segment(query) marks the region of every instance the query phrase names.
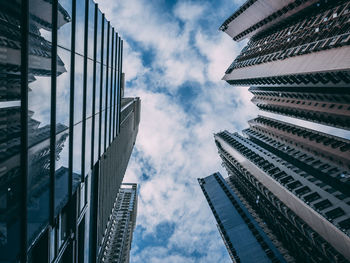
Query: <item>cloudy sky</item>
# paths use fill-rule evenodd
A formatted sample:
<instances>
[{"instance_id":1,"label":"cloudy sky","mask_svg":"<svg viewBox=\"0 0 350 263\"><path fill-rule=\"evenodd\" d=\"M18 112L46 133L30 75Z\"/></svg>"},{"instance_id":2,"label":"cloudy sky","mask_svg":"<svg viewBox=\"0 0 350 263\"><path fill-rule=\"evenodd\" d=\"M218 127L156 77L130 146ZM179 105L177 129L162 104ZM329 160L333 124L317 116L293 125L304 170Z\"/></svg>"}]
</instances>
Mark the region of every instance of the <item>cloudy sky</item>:
<instances>
[{"instance_id":1,"label":"cloudy sky","mask_svg":"<svg viewBox=\"0 0 350 263\"><path fill-rule=\"evenodd\" d=\"M124 66L123 70L126 74L126 96L141 96L142 103L141 122L137 140L124 182L139 182L139 194L137 224L131 254L131 262L163 263L200 262L231 262L216 227L216 224L197 182L197 178L207 176L214 172L219 171L226 175L222 168L212 134L221 130L240 131L248 126L246 121L258 115L258 109L250 102L251 96L245 87L231 87L221 79L225 71L245 43L237 43L218 29L222 23L244 0L189 1L185 0L130 0L126 1L106 0L98 0L100 8L124 39Z\"/></svg>"}]
</instances>

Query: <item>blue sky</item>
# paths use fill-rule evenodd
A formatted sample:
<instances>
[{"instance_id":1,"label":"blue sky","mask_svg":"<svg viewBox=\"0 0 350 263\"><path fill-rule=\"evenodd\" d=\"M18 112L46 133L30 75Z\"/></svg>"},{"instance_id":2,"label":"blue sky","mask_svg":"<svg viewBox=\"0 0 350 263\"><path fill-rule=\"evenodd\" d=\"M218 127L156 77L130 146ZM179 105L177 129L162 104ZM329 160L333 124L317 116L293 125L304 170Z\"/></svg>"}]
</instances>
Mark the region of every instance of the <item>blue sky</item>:
<instances>
[{"instance_id":1,"label":"blue sky","mask_svg":"<svg viewBox=\"0 0 350 263\"><path fill-rule=\"evenodd\" d=\"M131 262L141 263L222 262L231 262L217 230L216 224L197 182L197 178L207 176L219 170L224 175L212 134L221 130L240 131L247 126L247 121L257 116L259 112L250 100L252 96L245 87L231 87L221 79L226 69L237 55L245 43L236 43L231 38L217 29L222 23L244 0L189 1L143 0L118 1L114 0L100 0L98 5L124 39L124 66L123 70L126 74L126 96L140 96L142 101L141 122L135 148L124 181L139 183L138 215L131 254ZM322 130L319 125L308 125L301 121L292 120L292 122Z\"/></svg>"},{"instance_id":2,"label":"blue sky","mask_svg":"<svg viewBox=\"0 0 350 263\"><path fill-rule=\"evenodd\" d=\"M225 71L239 51L244 43L234 43L230 37L218 30L223 21L232 14L239 1L199 1L131 0L125 1L105 0L98 1L100 8L118 31L124 40L124 63L123 70L126 75L126 96L140 96L142 101L141 122L135 148L124 181L139 183L139 194L137 224L134 234L131 256L131 262L153 263L210 262L231 262L216 227L216 224L197 182L197 177L204 177L216 171L222 170L212 134L224 129L239 130L247 126L247 120L257 115L257 109L250 101L251 95L247 92L247 88L238 89L231 87L221 79Z\"/></svg>"}]
</instances>

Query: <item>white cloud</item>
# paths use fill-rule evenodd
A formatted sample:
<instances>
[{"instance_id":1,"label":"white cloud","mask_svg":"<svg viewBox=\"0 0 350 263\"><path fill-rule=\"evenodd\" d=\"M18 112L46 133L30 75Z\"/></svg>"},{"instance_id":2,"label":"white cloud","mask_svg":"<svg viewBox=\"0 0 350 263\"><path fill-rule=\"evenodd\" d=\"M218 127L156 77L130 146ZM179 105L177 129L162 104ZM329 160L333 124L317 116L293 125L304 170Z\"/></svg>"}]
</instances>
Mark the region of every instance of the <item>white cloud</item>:
<instances>
[{"instance_id":1,"label":"white cloud","mask_svg":"<svg viewBox=\"0 0 350 263\"><path fill-rule=\"evenodd\" d=\"M132 252L131 262L170 262L230 262L228 255L217 229L216 224L198 184L196 178L203 177L222 169L212 133L225 129L239 130L247 126L247 120L257 115L257 108L249 101L251 96L244 87L232 87L220 80L229 65L237 54L239 46L216 28L209 30L203 29L203 18L213 19L211 5L180 0L171 11L160 12L150 1L137 0L123 1L104 0L100 2L100 7L118 30L126 42L124 61L126 76L128 81L125 92L129 96L141 96L141 121L136 145L138 156L134 156L129 165L124 181L140 183L137 224L148 233L153 233L162 222L171 222L175 224L174 231L164 245L142 249L139 240L134 240L136 246ZM192 106L186 109L181 101L176 95L180 85L194 81L200 90L188 103ZM143 180L142 173L148 165L153 169L147 180ZM142 52L147 52L150 62L145 66ZM135 43L141 50L132 50Z\"/></svg>"}]
</instances>

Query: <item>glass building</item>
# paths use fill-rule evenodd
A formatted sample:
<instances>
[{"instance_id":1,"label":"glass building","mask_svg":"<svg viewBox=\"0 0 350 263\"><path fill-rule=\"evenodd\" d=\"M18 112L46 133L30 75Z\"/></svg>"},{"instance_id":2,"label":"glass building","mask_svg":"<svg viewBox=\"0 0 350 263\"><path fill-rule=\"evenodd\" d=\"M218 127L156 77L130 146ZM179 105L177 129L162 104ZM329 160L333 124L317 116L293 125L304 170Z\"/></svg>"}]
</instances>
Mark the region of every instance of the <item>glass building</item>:
<instances>
[{"instance_id":1,"label":"glass building","mask_svg":"<svg viewBox=\"0 0 350 263\"><path fill-rule=\"evenodd\" d=\"M123 41L92 0L60 0L56 1L36 0L0 0L0 7L0 152L0 262L95 262L98 256L98 233L110 214L127 166L136 138L140 117L140 98L123 98L124 87L122 69Z\"/></svg>"}]
</instances>

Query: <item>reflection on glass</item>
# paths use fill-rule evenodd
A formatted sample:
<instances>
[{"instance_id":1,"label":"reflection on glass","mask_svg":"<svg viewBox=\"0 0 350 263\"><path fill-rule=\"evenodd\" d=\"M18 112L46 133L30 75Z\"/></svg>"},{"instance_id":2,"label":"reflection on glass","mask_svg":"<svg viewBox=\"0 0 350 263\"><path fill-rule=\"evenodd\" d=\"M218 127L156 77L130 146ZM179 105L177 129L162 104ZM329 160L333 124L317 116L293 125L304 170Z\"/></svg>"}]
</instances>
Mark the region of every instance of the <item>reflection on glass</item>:
<instances>
[{"instance_id":1,"label":"reflection on glass","mask_svg":"<svg viewBox=\"0 0 350 263\"><path fill-rule=\"evenodd\" d=\"M80 54L83 55L84 53L84 44L85 36L84 32L85 22L85 0L76 0L76 23L75 42L75 51Z\"/></svg>"},{"instance_id":2,"label":"reflection on glass","mask_svg":"<svg viewBox=\"0 0 350 263\"><path fill-rule=\"evenodd\" d=\"M95 12L95 4L93 0L89 0L88 5L89 5L88 16L88 58L93 59L94 41L94 22L95 16L94 18Z\"/></svg>"},{"instance_id":3,"label":"reflection on glass","mask_svg":"<svg viewBox=\"0 0 350 263\"><path fill-rule=\"evenodd\" d=\"M101 65L98 63L96 63L96 81L95 100L95 126L94 145L94 155L93 157L94 163L96 162L99 156L98 157L99 139L100 133L99 135L100 127L100 69Z\"/></svg>"},{"instance_id":4,"label":"reflection on glass","mask_svg":"<svg viewBox=\"0 0 350 263\"><path fill-rule=\"evenodd\" d=\"M106 65L107 63L107 43L108 23L106 19L104 17L103 22L103 29L104 27L103 36L103 50L102 48L103 56L103 64Z\"/></svg>"},{"instance_id":5,"label":"reflection on glass","mask_svg":"<svg viewBox=\"0 0 350 263\"><path fill-rule=\"evenodd\" d=\"M104 147L105 133L105 117L106 99L106 78L105 80L106 74L104 74L106 71L106 66L103 65L102 70L102 77L103 79L101 87L102 107L101 114L100 112L101 120L101 155L104 151Z\"/></svg>"},{"instance_id":6,"label":"reflection on glass","mask_svg":"<svg viewBox=\"0 0 350 263\"><path fill-rule=\"evenodd\" d=\"M82 151L82 121L74 126L73 133L73 173L75 173L81 175L82 164L81 161L82 155L81 157Z\"/></svg>"},{"instance_id":7,"label":"reflection on glass","mask_svg":"<svg viewBox=\"0 0 350 263\"><path fill-rule=\"evenodd\" d=\"M72 12L72 0L59 0L58 3L58 23L57 40L58 46L63 47L67 49L71 49L71 30L72 26L71 22Z\"/></svg>"},{"instance_id":8,"label":"reflection on glass","mask_svg":"<svg viewBox=\"0 0 350 263\"><path fill-rule=\"evenodd\" d=\"M29 0L29 22L30 26L29 39L29 61L28 78L31 80L29 84L28 101L29 114L28 119L28 177L27 218L28 222L27 229L28 245L30 245L34 237L38 235L48 222L49 212L49 192L50 150L50 109L51 111L50 99L42 99L51 97L51 29L52 7L51 2L33 0Z\"/></svg>"},{"instance_id":9,"label":"reflection on glass","mask_svg":"<svg viewBox=\"0 0 350 263\"><path fill-rule=\"evenodd\" d=\"M0 129L0 262L14 262L20 250L20 217L21 213L20 206L21 190L20 163L20 138L21 132L20 113L20 106L21 88L20 83L21 77L20 73L21 59L21 45L20 41L21 37L19 24L21 17L21 1L0 1L0 34L1 38L0 45L0 121L1 124ZM7 59L11 53L11 62Z\"/></svg>"},{"instance_id":10,"label":"reflection on glass","mask_svg":"<svg viewBox=\"0 0 350 263\"><path fill-rule=\"evenodd\" d=\"M58 55L57 60L57 75L56 108L56 139L55 156L56 154L55 163L55 216L59 212L66 203L68 199L68 184L69 180L68 171L68 161L69 157L68 142L68 137L69 133L68 129L69 123L70 80L70 52L58 47L57 51Z\"/></svg>"},{"instance_id":11,"label":"reflection on glass","mask_svg":"<svg viewBox=\"0 0 350 263\"><path fill-rule=\"evenodd\" d=\"M86 128L85 147L85 175L87 175L91 169L91 146L92 122L92 118L88 118L86 121Z\"/></svg>"},{"instance_id":12,"label":"reflection on glass","mask_svg":"<svg viewBox=\"0 0 350 263\"><path fill-rule=\"evenodd\" d=\"M96 61L101 62L101 50L102 32L102 14L100 10L98 10L97 15L97 38L96 49L97 53L96 57Z\"/></svg>"},{"instance_id":13,"label":"reflection on glass","mask_svg":"<svg viewBox=\"0 0 350 263\"><path fill-rule=\"evenodd\" d=\"M92 109L93 91L93 61L89 59L87 61L87 78L86 97L86 118L87 118L92 116Z\"/></svg>"},{"instance_id":14,"label":"reflection on glass","mask_svg":"<svg viewBox=\"0 0 350 263\"><path fill-rule=\"evenodd\" d=\"M83 115L83 80L84 64L83 57L79 55L75 55L75 65L74 82L75 80L74 87L74 124L78 124L77 123L82 121Z\"/></svg>"}]
</instances>

